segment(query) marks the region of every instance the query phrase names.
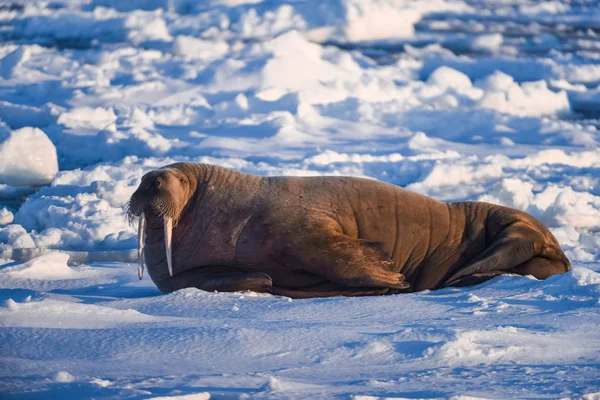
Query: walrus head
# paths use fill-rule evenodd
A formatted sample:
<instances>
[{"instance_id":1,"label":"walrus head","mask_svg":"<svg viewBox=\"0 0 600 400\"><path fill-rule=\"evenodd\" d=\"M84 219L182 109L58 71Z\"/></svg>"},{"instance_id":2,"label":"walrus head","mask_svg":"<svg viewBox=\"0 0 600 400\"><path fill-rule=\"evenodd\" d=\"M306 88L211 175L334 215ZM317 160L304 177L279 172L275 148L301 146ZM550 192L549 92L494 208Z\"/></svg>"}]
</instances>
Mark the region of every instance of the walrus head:
<instances>
[{"instance_id":1,"label":"walrus head","mask_svg":"<svg viewBox=\"0 0 600 400\"><path fill-rule=\"evenodd\" d=\"M138 188L133 194L128 205L127 216L130 221L138 220L138 275L142 280L144 262L143 258L145 241L145 232L148 219L153 223L162 223L164 227L164 235L167 264L170 276L173 276L172 255L172 234L173 228L179 220L186 205L196 190L197 180L195 174L185 168L185 164L173 164L145 174Z\"/></svg>"}]
</instances>

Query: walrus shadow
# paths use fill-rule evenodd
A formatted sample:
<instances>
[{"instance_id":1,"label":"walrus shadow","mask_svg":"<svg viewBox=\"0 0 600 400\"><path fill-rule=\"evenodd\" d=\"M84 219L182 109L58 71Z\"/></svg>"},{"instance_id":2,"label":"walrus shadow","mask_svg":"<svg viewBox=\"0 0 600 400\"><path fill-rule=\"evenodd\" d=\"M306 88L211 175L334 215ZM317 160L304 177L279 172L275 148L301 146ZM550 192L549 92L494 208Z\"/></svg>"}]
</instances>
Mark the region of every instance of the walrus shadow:
<instances>
[{"instance_id":1,"label":"walrus shadow","mask_svg":"<svg viewBox=\"0 0 600 400\"><path fill-rule=\"evenodd\" d=\"M161 296L163 294L155 287L148 286L141 287L129 286L125 285L121 282L106 284L96 284L82 288L64 289L56 289L49 292L55 294L68 295L79 298L84 304L95 304L109 300L122 299L132 299Z\"/></svg>"},{"instance_id":2,"label":"walrus shadow","mask_svg":"<svg viewBox=\"0 0 600 400\"><path fill-rule=\"evenodd\" d=\"M57 289L50 292L50 293L71 295L74 296L87 296L96 298L100 301L104 301L108 298L114 299L116 298L129 299L161 296L163 294L155 287L148 286L146 287L125 286L121 283L117 282L116 283L106 284L95 284L84 288L64 289Z\"/></svg>"}]
</instances>

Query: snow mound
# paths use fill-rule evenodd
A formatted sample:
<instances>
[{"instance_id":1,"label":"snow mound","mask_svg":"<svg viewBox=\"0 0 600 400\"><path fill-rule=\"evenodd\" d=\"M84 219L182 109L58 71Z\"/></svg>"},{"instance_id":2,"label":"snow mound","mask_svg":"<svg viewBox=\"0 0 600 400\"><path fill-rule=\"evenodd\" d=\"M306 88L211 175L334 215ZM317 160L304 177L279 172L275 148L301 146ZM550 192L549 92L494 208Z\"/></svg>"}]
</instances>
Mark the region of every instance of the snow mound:
<instances>
[{"instance_id":1,"label":"snow mound","mask_svg":"<svg viewBox=\"0 0 600 400\"><path fill-rule=\"evenodd\" d=\"M50 252L39 257L33 259L25 263L10 267L4 268L0 273L6 273L12 278L18 279L53 280L78 279L97 275L99 272L91 268L85 269L82 267L76 269L72 268L67 265L69 258L68 254L56 251L57 252Z\"/></svg>"},{"instance_id":2,"label":"snow mound","mask_svg":"<svg viewBox=\"0 0 600 400\"><path fill-rule=\"evenodd\" d=\"M542 191L534 194L532 184L515 178L504 178L492 187L488 194L481 196L479 200L505 205L509 207L525 210L537 217L547 225L552 227L556 226L567 225L577 228L599 229L600 225L600 197L587 192L576 191L569 187L562 187L550 184Z\"/></svg>"},{"instance_id":3,"label":"snow mound","mask_svg":"<svg viewBox=\"0 0 600 400\"><path fill-rule=\"evenodd\" d=\"M0 143L0 183L7 184L13 186L38 186L50 183L58 171L58 161L56 149L54 145L43 131L37 128L26 127L13 131Z\"/></svg>"},{"instance_id":4,"label":"snow mound","mask_svg":"<svg viewBox=\"0 0 600 400\"><path fill-rule=\"evenodd\" d=\"M10 327L46 328L55 329L103 329L128 324L158 322L162 318L146 315L131 309L122 310L108 307L90 304L83 304L70 301L55 300L46 298L42 300L19 303L12 301L11 305L0 309L0 318L3 322L3 326Z\"/></svg>"},{"instance_id":5,"label":"snow mound","mask_svg":"<svg viewBox=\"0 0 600 400\"><path fill-rule=\"evenodd\" d=\"M513 77L501 72L496 72L477 83L477 86L485 90L485 94L477 103L477 107L493 109L505 113L523 116L537 116L560 113L564 113L570 111L570 104L566 91L555 92L549 89L546 81L525 82L520 85L514 81Z\"/></svg>"},{"instance_id":6,"label":"snow mound","mask_svg":"<svg viewBox=\"0 0 600 400\"><path fill-rule=\"evenodd\" d=\"M60 383L68 383L73 382L75 381L75 377L74 377L69 373L65 371L61 371L54 373L51 379L55 382Z\"/></svg>"},{"instance_id":7,"label":"snow mound","mask_svg":"<svg viewBox=\"0 0 600 400\"><path fill-rule=\"evenodd\" d=\"M465 89L469 89L472 87L472 83L468 76L465 74L456 70L446 66L443 66L436 69L428 78L427 83L430 85L438 86L442 88L452 88L458 90Z\"/></svg>"}]
</instances>

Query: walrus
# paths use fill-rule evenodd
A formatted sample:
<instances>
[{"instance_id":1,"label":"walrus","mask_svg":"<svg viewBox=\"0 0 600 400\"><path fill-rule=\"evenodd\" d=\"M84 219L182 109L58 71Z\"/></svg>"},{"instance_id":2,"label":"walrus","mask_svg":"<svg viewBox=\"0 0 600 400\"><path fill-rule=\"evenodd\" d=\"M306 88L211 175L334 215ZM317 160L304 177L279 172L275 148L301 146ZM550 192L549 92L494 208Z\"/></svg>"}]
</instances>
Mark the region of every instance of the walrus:
<instances>
[{"instance_id":1,"label":"walrus","mask_svg":"<svg viewBox=\"0 0 600 400\"><path fill-rule=\"evenodd\" d=\"M208 291L255 291L298 298L394 294L477 284L501 274L532 275L540 280L570 270L570 263L552 233L537 219L519 210L482 202L464 202L444 203L391 184L369 179L350 177L261 177L207 164L193 163L175 163L145 174L129 202L127 213L131 221L139 220L139 271L141 280L144 263L152 280L163 294L191 286Z\"/></svg>"}]
</instances>

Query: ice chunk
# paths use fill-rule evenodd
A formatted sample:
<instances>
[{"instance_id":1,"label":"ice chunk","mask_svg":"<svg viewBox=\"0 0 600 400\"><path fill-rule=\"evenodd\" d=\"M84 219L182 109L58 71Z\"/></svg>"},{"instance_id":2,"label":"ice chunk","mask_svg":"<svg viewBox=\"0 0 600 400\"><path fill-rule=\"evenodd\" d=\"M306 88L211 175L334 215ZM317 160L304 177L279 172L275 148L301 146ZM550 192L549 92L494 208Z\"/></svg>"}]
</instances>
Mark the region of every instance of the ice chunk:
<instances>
[{"instance_id":1,"label":"ice chunk","mask_svg":"<svg viewBox=\"0 0 600 400\"><path fill-rule=\"evenodd\" d=\"M18 130L12 131L9 135L0 145L0 184L7 184L13 186L38 186L50 183L58 171L58 162L56 149L54 145L42 130L35 128L27 127Z\"/></svg>"},{"instance_id":2,"label":"ice chunk","mask_svg":"<svg viewBox=\"0 0 600 400\"><path fill-rule=\"evenodd\" d=\"M10 225L0 228L0 242L4 243L17 248L32 248L36 246L30 234L20 225L14 224L10 224Z\"/></svg>"},{"instance_id":3,"label":"ice chunk","mask_svg":"<svg viewBox=\"0 0 600 400\"><path fill-rule=\"evenodd\" d=\"M20 46L5 56L0 61L0 74L3 78L8 79L12 77L13 73L18 66L30 58L30 51L28 47Z\"/></svg>"},{"instance_id":4,"label":"ice chunk","mask_svg":"<svg viewBox=\"0 0 600 400\"><path fill-rule=\"evenodd\" d=\"M464 89L470 89L472 85L471 81L468 76L463 73L451 68L446 66L443 66L436 69L429 77L427 81L428 84L431 85L439 86L443 88Z\"/></svg>"},{"instance_id":5,"label":"ice chunk","mask_svg":"<svg viewBox=\"0 0 600 400\"><path fill-rule=\"evenodd\" d=\"M374 3L370 2L356 1L346 3L346 14L347 24L345 28L345 35L347 40L352 42L411 37L414 35L414 24L421 19L421 13L416 10L397 8L388 3L378 2Z\"/></svg>"},{"instance_id":6,"label":"ice chunk","mask_svg":"<svg viewBox=\"0 0 600 400\"><path fill-rule=\"evenodd\" d=\"M495 34L490 34L482 35L474 39L472 43L471 42L471 47L475 50L492 52L498 50L502 46L503 40L503 36L499 32Z\"/></svg>"},{"instance_id":7,"label":"ice chunk","mask_svg":"<svg viewBox=\"0 0 600 400\"><path fill-rule=\"evenodd\" d=\"M35 301L16 303L17 309L13 312L8 307L0 308L0 319L5 327L18 327L64 329L100 329L129 324L160 321L161 318L141 313L132 309L120 309L91 304L85 304L68 301L45 298L40 301Z\"/></svg>"},{"instance_id":8,"label":"ice chunk","mask_svg":"<svg viewBox=\"0 0 600 400\"><path fill-rule=\"evenodd\" d=\"M147 41L161 41L170 42L172 39L164 19L157 17L149 20L147 15L139 14L132 14L125 20L125 27L130 29L128 36L133 43L138 44Z\"/></svg>"},{"instance_id":9,"label":"ice chunk","mask_svg":"<svg viewBox=\"0 0 600 400\"><path fill-rule=\"evenodd\" d=\"M6 225L12 223L14 216L12 212L10 211L5 207L1 209L0 210L0 225Z\"/></svg>"},{"instance_id":10,"label":"ice chunk","mask_svg":"<svg viewBox=\"0 0 600 400\"><path fill-rule=\"evenodd\" d=\"M515 84L513 77L505 73L497 71L492 74L486 77L482 80L476 83L479 87L486 91L503 91L508 89Z\"/></svg>"},{"instance_id":11,"label":"ice chunk","mask_svg":"<svg viewBox=\"0 0 600 400\"><path fill-rule=\"evenodd\" d=\"M39 279L48 280L67 279L80 278L81 275L68 266L69 255L61 252L51 252L28 262L14 266L5 268L3 271L9 274L12 278L23 279Z\"/></svg>"},{"instance_id":12,"label":"ice chunk","mask_svg":"<svg viewBox=\"0 0 600 400\"><path fill-rule=\"evenodd\" d=\"M52 378L53 381L59 383L70 383L76 380L75 379L70 373L69 373L65 371L60 371L56 373L55 373Z\"/></svg>"},{"instance_id":13,"label":"ice chunk","mask_svg":"<svg viewBox=\"0 0 600 400\"><path fill-rule=\"evenodd\" d=\"M17 303L11 298L10 298L5 301L4 306L10 311L15 312L19 310L18 303Z\"/></svg>"}]
</instances>

